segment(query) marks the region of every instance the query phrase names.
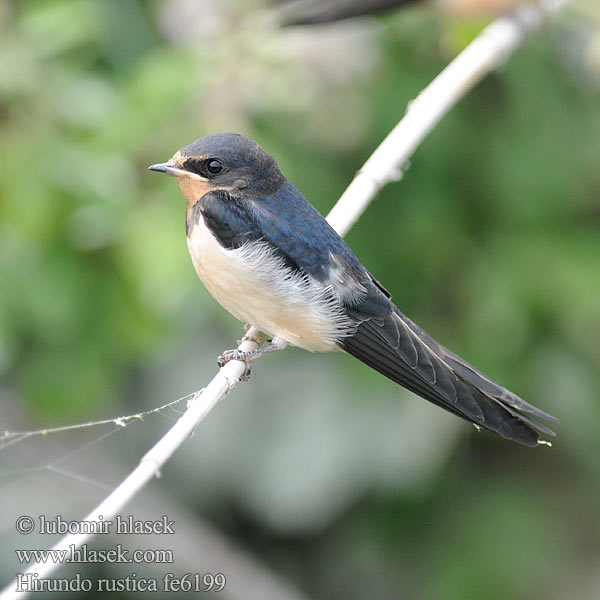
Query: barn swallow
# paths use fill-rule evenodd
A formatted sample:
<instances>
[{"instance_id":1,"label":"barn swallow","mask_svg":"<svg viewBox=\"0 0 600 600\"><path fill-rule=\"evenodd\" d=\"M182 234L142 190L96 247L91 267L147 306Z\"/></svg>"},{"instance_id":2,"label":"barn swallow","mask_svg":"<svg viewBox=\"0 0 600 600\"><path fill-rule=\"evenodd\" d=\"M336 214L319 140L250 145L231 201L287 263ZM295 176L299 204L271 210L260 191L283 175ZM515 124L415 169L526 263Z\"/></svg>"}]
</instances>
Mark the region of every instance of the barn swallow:
<instances>
[{"instance_id":1,"label":"barn swallow","mask_svg":"<svg viewBox=\"0 0 600 600\"><path fill-rule=\"evenodd\" d=\"M220 361L241 360L248 365L258 357L289 344L312 351L343 350L423 398L476 425L528 446L535 446L540 442L539 433L555 434L533 417L557 423L556 418L522 400L436 341L395 306L388 291L361 263L350 248L325 219L283 175L275 159L256 143L239 134L223 133L201 138L182 148L168 162L149 166L151 170L174 176L187 203L186 226L188 247L198 276L215 299L234 316L264 332L272 341L252 352L228 351Z\"/></svg>"},{"instance_id":2,"label":"barn swallow","mask_svg":"<svg viewBox=\"0 0 600 600\"><path fill-rule=\"evenodd\" d=\"M317 0L285 0L279 10L283 26L310 25L334 22L365 15L382 13L391 9L411 4L429 4L442 11L455 16L466 17L494 16L512 8L525 0Z\"/></svg>"}]
</instances>

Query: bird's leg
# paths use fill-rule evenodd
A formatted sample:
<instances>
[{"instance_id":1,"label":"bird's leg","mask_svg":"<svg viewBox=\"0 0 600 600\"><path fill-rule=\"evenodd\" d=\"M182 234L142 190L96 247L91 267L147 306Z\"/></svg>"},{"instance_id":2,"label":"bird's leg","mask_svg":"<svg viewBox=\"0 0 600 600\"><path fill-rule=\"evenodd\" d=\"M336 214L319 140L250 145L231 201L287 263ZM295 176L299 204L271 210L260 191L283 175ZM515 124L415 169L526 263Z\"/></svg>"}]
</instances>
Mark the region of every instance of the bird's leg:
<instances>
[{"instance_id":1,"label":"bird's leg","mask_svg":"<svg viewBox=\"0 0 600 600\"><path fill-rule=\"evenodd\" d=\"M285 349L288 345L287 341L280 338L274 337L271 342L257 349L249 351L243 351L236 349L232 350L228 350L218 357L217 363L221 368L230 361L235 360L244 361L246 368L240 380L245 381L249 380L251 372L251 364L254 360L274 351Z\"/></svg>"}]
</instances>

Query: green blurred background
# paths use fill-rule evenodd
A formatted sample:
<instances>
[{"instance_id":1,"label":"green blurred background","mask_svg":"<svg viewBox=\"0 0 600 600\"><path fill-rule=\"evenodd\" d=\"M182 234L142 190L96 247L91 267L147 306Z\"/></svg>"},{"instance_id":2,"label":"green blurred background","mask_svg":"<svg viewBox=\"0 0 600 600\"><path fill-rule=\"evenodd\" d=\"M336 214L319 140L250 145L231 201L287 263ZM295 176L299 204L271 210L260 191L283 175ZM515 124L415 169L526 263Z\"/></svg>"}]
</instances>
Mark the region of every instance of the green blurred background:
<instances>
[{"instance_id":1,"label":"green blurred background","mask_svg":"<svg viewBox=\"0 0 600 600\"><path fill-rule=\"evenodd\" d=\"M152 547L176 547L174 565L136 565L136 571L160 578L168 571L222 571L229 581L220 598L345 598L600 600L600 8L595 0L582 0L567 9L454 108L418 150L402 181L385 188L346 239L364 263L388 288L403 311L444 343L515 392L561 419L553 448L526 449L473 429L342 355L317 356L294 349L267 357L254 367L252 382L240 386L211 415L124 514L175 517L177 539L153 540ZM145 171L197 137L220 131L237 131L257 140L277 158L284 173L325 214L363 162L402 115L407 104L486 23L450 20L420 7L342 24L308 29L277 30L263 1L5 0L0 3L0 430L30 430L131 414L156 407L201 388L216 373L215 357L241 336L241 326L212 300L195 276L185 242L184 203L174 181ZM13 522L20 513L79 519L122 479L186 406L182 404L124 428L112 425L27 439L0 450L1 512L3 585L17 570L13 548L50 546L53 536L17 536ZM89 578L126 576L130 565L77 565ZM270 579L290 594L259 587ZM126 537L131 548L149 541Z\"/></svg>"}]
</instances>

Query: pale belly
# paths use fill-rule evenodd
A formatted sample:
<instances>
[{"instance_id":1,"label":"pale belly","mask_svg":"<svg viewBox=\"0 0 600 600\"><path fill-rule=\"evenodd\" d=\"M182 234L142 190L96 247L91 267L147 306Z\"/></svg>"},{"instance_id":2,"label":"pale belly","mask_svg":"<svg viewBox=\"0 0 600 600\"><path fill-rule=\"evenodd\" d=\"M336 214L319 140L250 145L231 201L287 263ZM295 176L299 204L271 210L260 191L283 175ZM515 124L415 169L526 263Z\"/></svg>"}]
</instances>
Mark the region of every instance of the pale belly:
<instances>
[{"instance_id":1,"label":"pale belly","mask_svg":"<svg viewBox=\"0 0 600 600\"><path fill-rule=\"evenodd\" d=\"M235 317L256 327L271 337L278 337L293 345L312 351L325 351L337 349L336 342L352 330L352 325L338 305L317 283L299 276L289 277L290 272L276 256L269 252L267 246L255 243L233 250L227 250L220 245L200 218L188 236L188 246L197 274L212 296Z\"/></svg>"}]
</instances>

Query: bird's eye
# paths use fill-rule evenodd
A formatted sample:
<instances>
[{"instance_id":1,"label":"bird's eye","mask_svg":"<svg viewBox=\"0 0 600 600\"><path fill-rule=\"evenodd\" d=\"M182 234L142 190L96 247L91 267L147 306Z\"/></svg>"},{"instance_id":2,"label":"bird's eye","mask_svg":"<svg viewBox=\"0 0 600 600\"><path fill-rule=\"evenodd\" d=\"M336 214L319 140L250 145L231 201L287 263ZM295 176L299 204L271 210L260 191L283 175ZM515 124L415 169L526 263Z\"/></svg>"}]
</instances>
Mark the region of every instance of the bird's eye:
<instances>
[{"instance_id":1,"label":"bird's eye","mask_svg":"<svg viewBox=\"0 0 600 600\"><path fill-rule=\"evenodd\" d=\"M223 170L223 165L220 160L215 159L211 159L207 161L206 167L209 173L215 175L219 173Z\"/></svg>"}]
</instances>

